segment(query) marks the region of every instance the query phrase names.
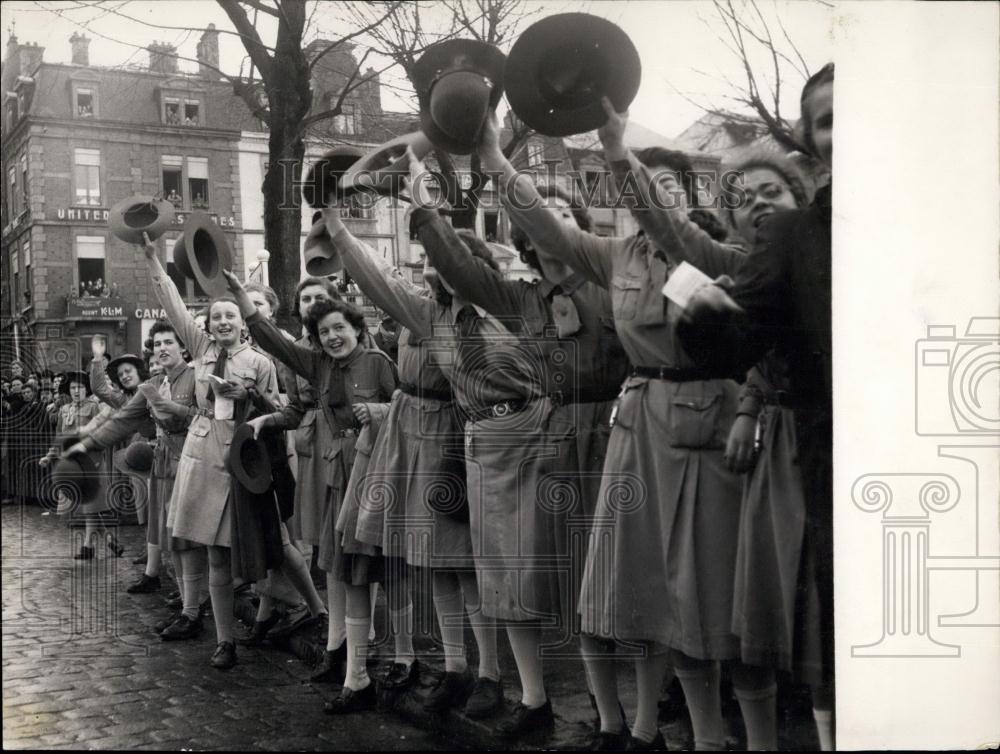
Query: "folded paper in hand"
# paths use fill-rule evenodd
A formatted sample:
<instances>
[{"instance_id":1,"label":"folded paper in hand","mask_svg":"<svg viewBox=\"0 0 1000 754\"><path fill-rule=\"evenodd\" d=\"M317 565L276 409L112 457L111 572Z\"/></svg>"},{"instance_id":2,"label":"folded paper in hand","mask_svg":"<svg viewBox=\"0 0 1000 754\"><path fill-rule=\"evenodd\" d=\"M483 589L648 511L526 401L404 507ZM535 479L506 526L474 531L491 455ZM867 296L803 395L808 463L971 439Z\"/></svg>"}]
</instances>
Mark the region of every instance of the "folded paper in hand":
<instances>
[{"instance_id":1,"label":"folded paper in hand","mask_svg":"<svg viewBox=\"0 0 1000 754\"><path fill-rule=\"evenodd\" d=\"M663 295L682 308L686 308L694 292L703 285L712 283L712 279L698 268L685 261L680 264L669 277L662 289Z\"/></svg>"}]
</instances>

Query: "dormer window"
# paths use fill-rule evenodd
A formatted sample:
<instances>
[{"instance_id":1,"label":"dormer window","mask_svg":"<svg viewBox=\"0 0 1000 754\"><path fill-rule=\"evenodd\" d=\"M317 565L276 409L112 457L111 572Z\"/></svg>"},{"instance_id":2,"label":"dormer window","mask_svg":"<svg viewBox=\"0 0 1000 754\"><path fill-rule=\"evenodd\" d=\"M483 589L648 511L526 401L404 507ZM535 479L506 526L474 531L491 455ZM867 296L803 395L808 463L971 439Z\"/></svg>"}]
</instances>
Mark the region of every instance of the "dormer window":
<instances>
[{"instance_id":1,"label":"dormer window","mask_svg":"<svg viewBox=\"0 0 1000 754\"><path fill-rule=\"evenodd\" d=\"M168 125L173 125L177 126L182 124L181 113L181 103L179 99L171 98L165 98L164 103L164 123Z\"/></svg>"},{"instance_id":2,"label":"dormer window","mask_svg":"<svg viewBox=\"0 0 1000 754\"><path fill-rule=\"evenodd\" d=\"M198 126L200 121L200 103L197 101L186 100L184 104L184 125L189 126Z\"/></svg>"},{"instance_id":3,"label":"dormer window","mask_svg":"<svg viewBox=\"0 0 1000 754\"><path fill-rule=\"evenodd\" d=\"M94 117L95 111L95 100L93 90L89 89L76 89L75 115L79 118L90 118Z\"/></svg>"}]
</instances>

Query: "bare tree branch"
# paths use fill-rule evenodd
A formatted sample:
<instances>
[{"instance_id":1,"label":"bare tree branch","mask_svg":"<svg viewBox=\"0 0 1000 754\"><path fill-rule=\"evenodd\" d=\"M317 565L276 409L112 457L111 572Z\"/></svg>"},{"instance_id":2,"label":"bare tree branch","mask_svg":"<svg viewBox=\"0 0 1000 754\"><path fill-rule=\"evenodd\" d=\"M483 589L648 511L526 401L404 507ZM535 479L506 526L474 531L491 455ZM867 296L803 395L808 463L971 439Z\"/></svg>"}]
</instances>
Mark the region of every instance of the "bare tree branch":
<instances>
[{"instance_id":1,"label":"bare tree branch","mask_svg":"<svg viewBox=\"0 0 1000 754\"><path fill-rule=\"evenodd\" d=\"M379 19L348 34L340 38L333 42L321 51L310 61L309 66L310 70L326 55L338 47L358 37L370 32L375 28L379 26L388 18L395 13L396 9L400 4L399 1L391 4L388 12Z\"/></svg>"},{"instance_id":2,"label":"bare tree branch","mask_svg":"<svg viewBox=\"0 0 1000 754\"><path fill-rule=\"evenodd\" d=\"M238 0L247 6L268 14L276 18L282 18L282 14L280 13L278 8L274 8L266 5L260 0Z\"/></svg>"},{"instance_id":3,"label":"bare tree branch","mask_svg":"<svg viewBox=\"0 0 1000 754\"><path fill-rule=\"evenodd\" d=\"M237 0L218 0L219 4L226 13L237 30L244 37L243 43L253 63L257 68L262 78L266 80L270 80L273 60L268 53L268 48L263 44L257 31L247 16L245 10ZM272 8L262 11L275 15ZM256 5L252 5L259 10L264 10Z\"/></svg>"}]
</instances>

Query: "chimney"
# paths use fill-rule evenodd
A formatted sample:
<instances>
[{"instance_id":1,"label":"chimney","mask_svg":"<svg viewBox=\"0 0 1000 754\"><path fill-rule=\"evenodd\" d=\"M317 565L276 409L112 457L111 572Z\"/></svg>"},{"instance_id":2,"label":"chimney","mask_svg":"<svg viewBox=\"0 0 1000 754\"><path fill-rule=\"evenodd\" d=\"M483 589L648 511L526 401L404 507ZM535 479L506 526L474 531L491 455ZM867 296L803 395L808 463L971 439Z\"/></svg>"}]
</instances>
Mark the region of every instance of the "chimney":
<instances>
[{"instance_id":1,"label":"chimney","mask_svg":"<svg viewBox=\"0 0 1000 754\"><path fill-rule=\"evenodd\" d=\"M219 33L216 29L214 23L210 23L201 37L197 47L197 59L199 63L199 75L206 78L218 78L219 59Z\"/></svg>"},{"instance_id":2,"label":"chimney","mask_svg":"<svg viewBox=\"0 0 1000 754\"><path fill-rule=\"evenodd\" d=\"M71 46L71 62L76 65L89 66L89 54L88 50L91 39L80 33L74 33L69 39Z\"/></svg>"},{"instance_id":3,"label":"chimney","mask_svg":"<svg viewBox=\"0 0 1000 754\"><path fill-rule=\"evenodd\" d=\"M26 43L21 45L19 50L20 64L20 75L27 76L32 76L37 68L43 61L44 47L40 47L37 43Z\"/></svg>"},{"instance_id":4,"label":"chimney","mask_svg":"<svg viewBox=\"0 0 1000 754\"><path fill-rule=\"evenodd\" d=\"M166 43L155 42L147 47L150 55L149 69L151 72L165 74L173 74L178 72L176 53L176 47Z\"/></svg>"}]
</instances>

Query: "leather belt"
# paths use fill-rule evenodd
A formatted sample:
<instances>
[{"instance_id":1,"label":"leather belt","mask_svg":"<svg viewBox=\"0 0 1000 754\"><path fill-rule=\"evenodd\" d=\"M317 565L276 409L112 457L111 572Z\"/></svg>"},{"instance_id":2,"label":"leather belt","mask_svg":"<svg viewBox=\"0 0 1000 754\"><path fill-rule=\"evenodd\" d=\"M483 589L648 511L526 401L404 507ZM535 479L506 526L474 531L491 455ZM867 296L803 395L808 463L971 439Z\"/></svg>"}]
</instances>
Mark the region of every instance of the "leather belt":
<instances>
[{"instance_id":1,"label":"leather belt","mask_svg":"<svg viewBox=\"0 0 1000 754\"><path fill-rule=\"evenodd\" d=\"M401 391L407 394L417 398L434 400L442 402L452 402L454 399L451 391L443 391L424 388L414 384L406 382L400 382L398 386Z\"/></svg>"},{"instance_id":2,"label":"leather belt","mask_svg":"<svg viewBox=\"0 0 1000 754\"><path fill-rule=\"evenodd\" d=\"M353 428L349 428L332 433L334 437L349 438L358 436L359 430Z\"/></svg>"},{"instance_id":3,"label":"leather belt","mask_svg":"<svg viewBox=\"0 0 1000 754\"><path fill-rule=\"evenodd\" d=\"M719 378L717 374L712 374L709 370L697 367L651 366L634 366L631 371L631 377L641 377L679 382L689 382L710 380Z\"/></svg>"},{"instance_id":4,"label":"leather belt","mask_svg":"<svg viewBox=\"0 0 1000 754\"><path fill-rule=\"evenodd\" d=\"M196 415L206 417L213 420L215 419L214 412L212 409L208 409L197 407L193 407Z\"/></svg>"},{"instance_id":5,"label":"leather belt","mask_svg":"<svg viewBox=\"0 0 1000 754\"><path fill-rule=\"evenodd\" d=\"M570 392L556 391L548 393L549 398L555 406L575 404L608 402L614 400L618 395L617 388L609 392L605 390L583 390Z\"/></svg>"},{"instance_id":6,"label":"leather belt","mask_svg":"<svg viewBox=\"0 0 1000 754\"><path fill-rule=\"evenodd\" d=\"M486 407L465 412L466 417L471 421L478 421L491 418L501 418L521 411L528 405L529 401L521 400L510 400L499 402Z\"/></svg>"}]
</instances>

